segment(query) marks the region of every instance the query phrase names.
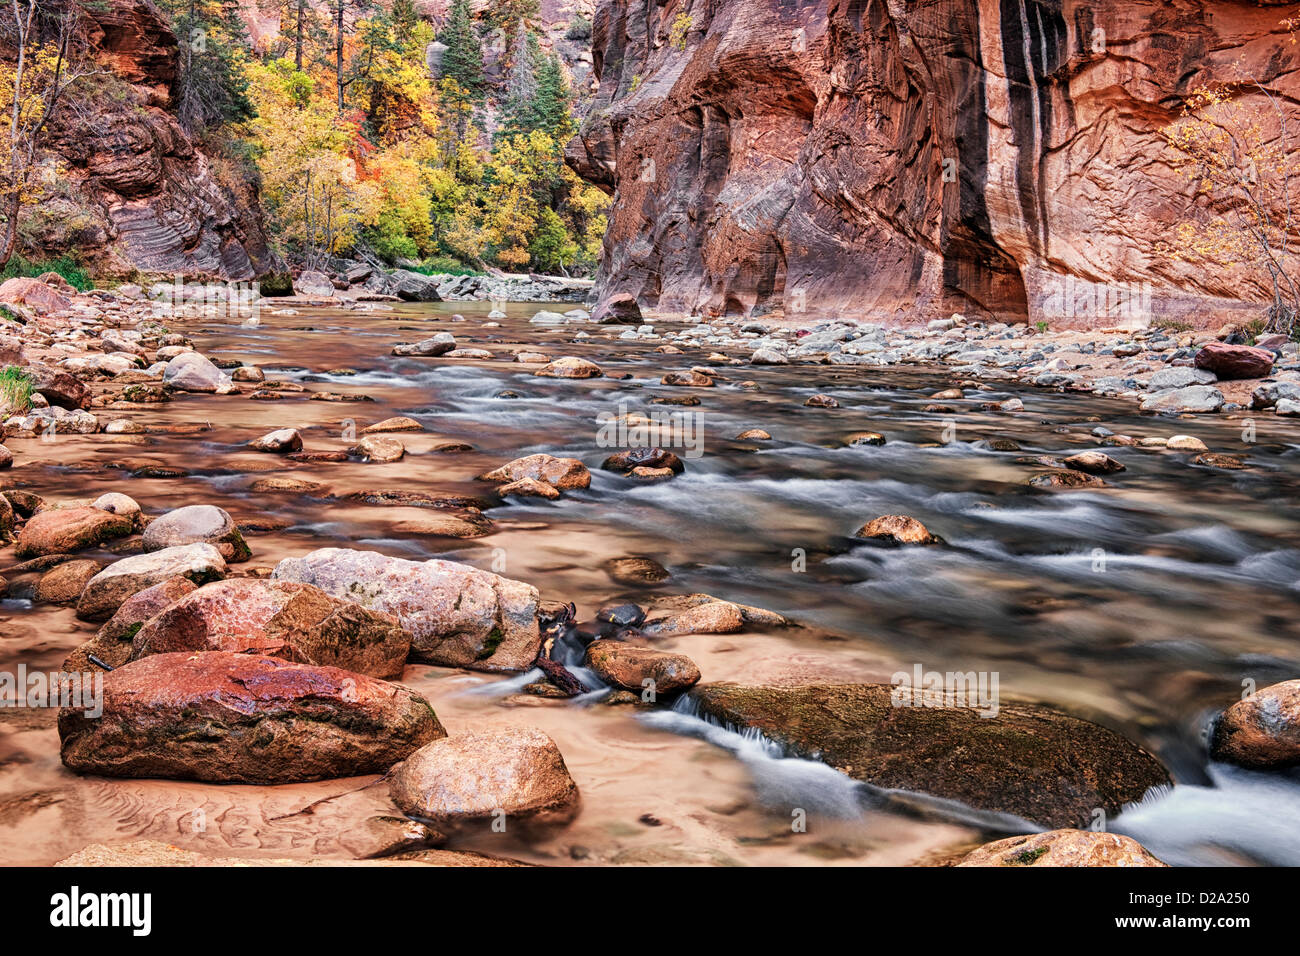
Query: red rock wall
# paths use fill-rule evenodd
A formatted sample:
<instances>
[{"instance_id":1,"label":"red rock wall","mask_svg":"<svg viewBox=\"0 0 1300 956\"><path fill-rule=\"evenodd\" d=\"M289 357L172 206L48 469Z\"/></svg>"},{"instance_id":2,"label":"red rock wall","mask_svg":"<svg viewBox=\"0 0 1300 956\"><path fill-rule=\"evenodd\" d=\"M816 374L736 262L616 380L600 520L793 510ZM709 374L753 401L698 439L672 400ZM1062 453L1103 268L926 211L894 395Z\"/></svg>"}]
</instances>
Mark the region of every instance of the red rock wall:
<instances>
[{"instance_id":1,"label":"red rock wall","mask_svg":"<svg viewBox=\"0 0 1300 956\"><path fill-rule=\"evenodd\" d=\"M103 4L84 4L87 37L98 61L131 86L124 97L95 96L81 108L64 112L52 133L54 146L98 218L100 249L85 250L99 256L101 269L122 272L134 269L149 273L247 280L276 266L268 249L255 192L244 184L223 185L213 173L210 159L192 143L170 112L172 85L176 77L177 43L159 10L148 0L110 0Z\"/></svg>"},{"instance_id":2,"label":"red rock wall","mask_svg":"<svg viewBox=\"0 0 1300 956\"><path fill-rule=\"evenodd\" d=\"M646 308L668 313L836 316L913 322L958 311L1067 326L1107 326L1168 316L1204 326L1243 311L1253 318L1267 295L1265 276L1171 257L1165 246L1174 222L1206 212L1169 166L1172 156L1159 131L1179 114L1181 97L1199 85L1249 74L1296 102L1300 53L1279 21L1300 14L1300 5L1192 0L813 0L604 0L597 9L593 42L600 92L567 158L576 171L617 195L599 286L602 296L631 291ZM682 13L692 18L684 50L670 42L672 25Z\"/></svg>"}]
</instances>

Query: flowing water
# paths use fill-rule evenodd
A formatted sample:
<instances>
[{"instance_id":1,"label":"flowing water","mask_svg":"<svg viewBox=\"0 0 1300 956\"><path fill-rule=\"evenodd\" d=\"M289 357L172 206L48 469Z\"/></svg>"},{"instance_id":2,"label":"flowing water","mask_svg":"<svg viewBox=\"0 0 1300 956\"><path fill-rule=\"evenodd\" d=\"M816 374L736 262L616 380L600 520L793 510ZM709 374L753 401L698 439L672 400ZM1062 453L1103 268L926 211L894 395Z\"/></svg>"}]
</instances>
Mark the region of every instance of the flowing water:
<instances>
[{"instance_id":1,"label":"flowing water","mask_svg":"<svg viewBox=\"0 0 1300 956\"><path fill-rule=\"evenodd\" d=\"M1132 403L1000 385L953 403L954 413L926 411L932 391L951 386L951 374L845 367L723 367L717 388L663 387L660 375L702 363L708 349L668 355L592 328L589 341L527 324L537 306L511 306L499 329L484 327L487 305L459 303L371 312L303 309L298 315L263 315L256 328L201 320L174 322L205 354L260 364L271 378L374 399L347 403L190 395L128 413L146 426L207 422L211 429L187 434L60 436L55 445L12 439L21 463L8 480L57 500L123 490L151 513L201 501L224 507L249 528L255 567L324 546L367 548L407 558L448 557L536 584L545 599L575 602L582 621L610 603L696 592L783 612L799 627L680 637L658 643L694 658L707 681L886 681L898 670L997 672L1003 696L1041 701L1109 725L1159 755L1179 783L1111 822L1172 863L1300 863L1300 785L1293 776L1256 774L1208 763L1202 736L1208 720L1244 690L1300 676L1296 593L1300 580L1300 451L1293 428L1264 415L1173 420L1138 416ZM514 724L538 725L555 739L583 793L584 810L573 827L539 845L496 834L457 845L544 863L900 864L980 840L987 824L960 810L915 815L873 806L850 779L814 761L787 758L767 741L706 724L683 708L661 711L534 698L518 692L526 680L410 665L403 680L427 694L450 733ZM361 784L351 781L272 788L79 779L61 769L52 717L0 711L0 856L12 862L51 862L87 844L150 836L215 853L309 855L267 822L279 813ZM430 511L338 500L345 493L374 488L483 496L475 475L535 451L580 458L593 470L592 486L552 502L518 498L489 512L496 532L466 541L412 530ZM1105 450L1128 467L1104 489L1043 492L1023 484L1037 469L1016 458L1089 449L1096 425L1136 437L1195 434L1214 451L1248 456L1247 471L1193 467L1190 453L1119 447ZM603 419L657 411L684 414L702 429L702 451L674 481L645 485L600 470ZM95 629L64 610L27 601L34 577L19 577L0 611L0 668L52 669ZM242 446L275 426L300 428L308 450L344 450L361 427L398 413L418 419L428 431L399 434L409 452L400 463L293 463ZM526 344L553 356L577 354L629 379L554 380L514 363L391 357L392 345L439 332L505 356ZM913 515L946 541L946 547L887 549L853 540L853 532L873 516L896 513ZM611 558L653 557L672 577L654 588L617 584L605 570ZM250 491L250 483L271 474L322 482L333 497ZM1017 395L1027 408L1016 414L979 411L979 403ZM867 429L887 435L885 446L844 446L846 435ZM185 470L183 478L131 478L147 464ZM803 407L816 391L838 398L838 410ZM189 824L197 804L218 824L198 833ZM651 404L654 398L698 396L698 407ZM770 443L735 440L747 428L767 429ZM990 438L1014 438L1022 451L990 451ZM807 833L792 832L793 811L810 813ZM447 441L473 445L459 454L432 450Z\"/></svg>"}]
</instances>

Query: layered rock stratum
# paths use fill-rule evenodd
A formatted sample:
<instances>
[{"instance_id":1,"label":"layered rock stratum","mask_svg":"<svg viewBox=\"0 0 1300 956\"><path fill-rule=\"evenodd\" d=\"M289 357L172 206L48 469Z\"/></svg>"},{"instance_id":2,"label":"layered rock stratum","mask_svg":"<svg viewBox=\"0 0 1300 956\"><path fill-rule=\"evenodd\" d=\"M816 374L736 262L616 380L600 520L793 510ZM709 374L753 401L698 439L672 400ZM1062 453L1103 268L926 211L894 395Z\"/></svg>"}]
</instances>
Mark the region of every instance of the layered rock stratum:
<instances>
[{"instance_id":1,"label":"layered rock stratum","mask_svg":"<svg viewBox=\"0 0 1300 956\"><path fill-rule=\"evenodd\" d=\"M1167 317L1202 326L1243 315L1256 318L1269 295L1266 275L1170 255L1171 228L1213 212L1176 171L1162 129L1180 116L1187 95L1199 87L1252 78L1240 93L1267 115L1276 101L1294 124L1298 48L1283 21L1300 13L1296 4L1184 0L1172 3L1063 0L704 0L604 0L595 15L592 53L601 88L566 158L577 172L616 196L598 287L601 299L628 292L645 308L663 313L839 316L910 322L956 311L1063 327L1106 327Z\"/></svg>"}]
</instances>

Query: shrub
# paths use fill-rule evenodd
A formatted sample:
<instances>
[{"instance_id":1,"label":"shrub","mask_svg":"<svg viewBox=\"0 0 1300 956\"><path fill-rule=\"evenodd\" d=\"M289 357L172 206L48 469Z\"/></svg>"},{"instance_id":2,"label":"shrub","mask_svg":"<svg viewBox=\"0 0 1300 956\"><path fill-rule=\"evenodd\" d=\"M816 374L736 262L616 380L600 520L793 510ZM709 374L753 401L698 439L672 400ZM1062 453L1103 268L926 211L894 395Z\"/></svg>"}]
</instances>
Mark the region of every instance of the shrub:
<instances>
[{"instance_id":1,"label":"shrub","mask_svg":"<svg viewBox=\"0 0 1300 956\"><path fill-rule=\"evenodd\" d=\"M567 40L576 41L589 41L592 36L593 26L592 22L580 14L576 14L570 22L565 35Z\"/></svg>"},{"instance_id":2,"label":"shrub","mask_svg":"<svg viewBox=\"0 0 1300 956\"><path fill-rule=\"evenodd\" d=\"M70 256L66 255L53 260L39 261L31 261L19 256L14 256L0 272L0 282L15 277L37 277L48 272L53 272L58 274L77 290L86 291L94 286L88 271Z\"/></svg>"},{"instance_id":3,"label":"shrub","mask_svg":"<svg viewBox=\"0 0 1300 956\"><path fill-rule=\"evenodd\" d=\"M0 408L7 414L26 411L30 406L34 383L24 370L15 366L9 366L0 371Z\"/></svg>"}]
</instances>

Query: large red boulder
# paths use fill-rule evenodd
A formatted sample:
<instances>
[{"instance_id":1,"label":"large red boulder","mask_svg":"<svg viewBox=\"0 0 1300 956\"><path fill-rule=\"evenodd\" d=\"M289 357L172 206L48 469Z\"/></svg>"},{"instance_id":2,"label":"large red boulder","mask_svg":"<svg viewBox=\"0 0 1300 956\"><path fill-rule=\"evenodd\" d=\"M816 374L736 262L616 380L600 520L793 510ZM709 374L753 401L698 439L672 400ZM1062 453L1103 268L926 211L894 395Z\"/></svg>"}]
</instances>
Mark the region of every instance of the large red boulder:
<instances>
[{"instance_id":1,"label":"large red boulder","mask_svg":"<svg viewBox=\"0 0 1300 956\"><path fill-rule=\"evenodd\" d=\"M1227 380L1235 379L1261 378L1270 374L1274 361L1273 353L1265 349L1219 342L1212 342L1205 345L1194 357L1195 366L1215 373L1219 379Z\"/></svg>"},{"instance_id":2,"label":"large red boulder","mask_svg":"<svg viewBox=\"0 0 1300 956\"><path fill-rule=\"evenodd\" d=\"M383 773L424 745L446 735L428 701L405 687L335 668L290 663L280 659L220 651L159 654L134 661L103 676L102 714L94 717L83 708L63 707L58 717L62 763L75 772L120 777L149 777L268 784Z\"/></svg>"},{"instance_id":3,"label":"large red boulder","mask_svg":"<svg viewBox=\"0 0 1300 956\"><path fill-rule=\"evenodd\" d=\"M26 305L45 312L54 312L69 309L71 305L68 299L46 283L34 278L22 277L13 277L0 284L0 303Z\"/></svg>"}]
</instances>

